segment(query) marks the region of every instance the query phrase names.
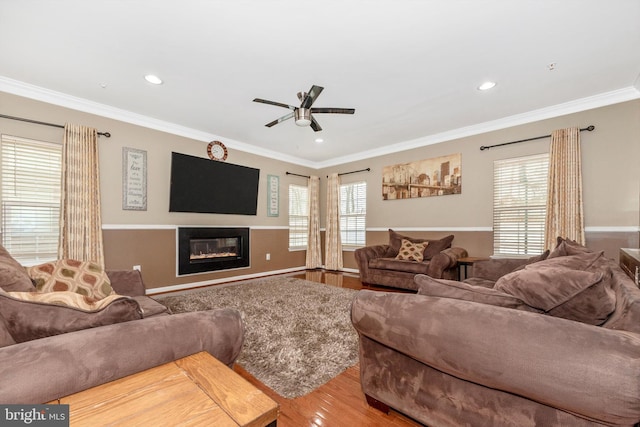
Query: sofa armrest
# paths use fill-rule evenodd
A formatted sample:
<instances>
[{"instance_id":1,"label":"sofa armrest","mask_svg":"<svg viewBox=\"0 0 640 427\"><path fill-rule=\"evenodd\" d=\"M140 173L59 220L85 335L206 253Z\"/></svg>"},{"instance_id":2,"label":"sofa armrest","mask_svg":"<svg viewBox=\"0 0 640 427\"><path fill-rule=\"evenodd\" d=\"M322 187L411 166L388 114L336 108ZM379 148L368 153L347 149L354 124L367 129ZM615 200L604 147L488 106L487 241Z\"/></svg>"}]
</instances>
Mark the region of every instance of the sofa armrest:
<instances>
[{"instance_id":1,"label":"sofa armrest","mask_svg":"<svg viewBox=\"0 0 640 427\"><path fill-rule=\"evenodd\" d=\"M434 278L443 278L444 271L456 267L458 263L458 259L468 256L467 250L457 247L451 247L453 248L448 248L435 255L430 261L428 269L428 275Z\"/></svg>"},{"instance_id":2,"label":"sofa armrest","mask_svg":"<svg viewBox=\"0 0 640 427\"><path fill-rule=\"evenodd\" d=\"M239 355L244 340L244 331L240 313L232 309L213 310L156 317L89 329L35 340L0 348L0 365L2 369L2 380L0 384L0 402L7 404L44 403L202 351L206 351L230 367Z\"/></svg>"},{"instance_id":3,"label":"sofa armrest","mask_svg":"<svg viewBox=\"0 0 640 427\"><path fill-rule=\"evenodd\" d=\"M360 275L361 281L367 283L369 276L369 261L372 259L385 257L390 249L390 245L373 245L375 246L370 246L359 248L355 250L354 254L358 267Z\"/></svg>"},{"instance_id":4,"label":"sofa armrest","mask_svg":"<svg viewBox=\"0 0 640 427\"><path fill-rule=\"evenodd\" d=\"M106 272L112 287L117 294L134 297L135 296L144 296L146 293L146 289L142 277L141 272L137 270L107 270Z\"/></svg>"},{"instance_id":5,"label":"sofa armrest","mask_svg":"<svg viewBox=\"0 0 640 427\"><path fill-rule=\"evenodd\" d=\"M478 384L521 396L568 412L580 414L603 423L631 425L640 421L640 352L640 335L622 331L616 331L544 315L472 302L419 295L395 294L362 290L355 297L352 306L352 322L358 333L449 375Z\"/></svg>"}]
</instances>

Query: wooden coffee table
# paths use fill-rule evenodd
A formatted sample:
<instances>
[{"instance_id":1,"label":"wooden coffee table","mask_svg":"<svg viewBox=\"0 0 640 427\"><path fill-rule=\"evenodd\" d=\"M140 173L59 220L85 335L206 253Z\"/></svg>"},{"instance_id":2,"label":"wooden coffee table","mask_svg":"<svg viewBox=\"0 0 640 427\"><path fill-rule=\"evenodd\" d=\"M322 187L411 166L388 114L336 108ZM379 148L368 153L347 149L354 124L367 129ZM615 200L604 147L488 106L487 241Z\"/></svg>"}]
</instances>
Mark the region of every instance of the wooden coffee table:
<instances>
[{"instance_id":1,"label":"wooden coffee table","mask_svg":"<svg viewBox=\"0 0 640 427\"><path fill-rule=\"evenodd\" d=\"M93 426L104 425L139 426L145 425L162 426L196 426L205 425L227 427L247 426L254 427L276 426L279 409L278 404L222 363L206 352L201 352L169 363L50 402L70 405L70 426Z\"/></svg>"}]
</instances>

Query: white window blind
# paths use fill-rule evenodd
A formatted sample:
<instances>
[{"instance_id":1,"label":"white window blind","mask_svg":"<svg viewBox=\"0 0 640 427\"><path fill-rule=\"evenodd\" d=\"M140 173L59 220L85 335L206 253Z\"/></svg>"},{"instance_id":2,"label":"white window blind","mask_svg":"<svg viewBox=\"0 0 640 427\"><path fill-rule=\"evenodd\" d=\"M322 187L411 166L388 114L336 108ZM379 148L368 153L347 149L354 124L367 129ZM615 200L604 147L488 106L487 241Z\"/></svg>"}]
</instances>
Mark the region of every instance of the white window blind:
<instances>
[{"instance_id":1,"label":"white window blind","mask_svg":"<svg viewBox=\"0 0 640 427\"><path fill-rule=\"evenodd\" d=\"M537 155L494 161L494 196L493 217L494 255L533 255L542 253L544 249L544 238L547 192L547 180L549 157L547 153Z\"/></svg>"},{"instance_id":2,"label":"white window blind","mask_svg":"<svg viewBox=\"0 0 640 427\"><path fill-rule=\"evenodd\" d=\"M342 246L365 246L366 228L366 182L358 182L356 183L345 184L340 186L340 226Z\"/></svg>"},{"instance_id":3,"label":"white window blind","mask_svg":"<svg viewBox=\"0 0 640 427\"><path fill-rule=\"evenodd\" d=\"M307 249L309 221L309 210L308 187L290 184L289 187L289 249Z\"/></svg>"},{"instance_id":4,"label":"white window blind","mask_svg":"<svg viewBox=\"0 0 640 427\"><path fill-rule=\"evenodd\" d=\"M10 136L0 135L1 154L1 229L3 246L23 265L32 265L56 259L58 244L61 189L61 161L62 145Z\"/></svg>"}]
</instances>

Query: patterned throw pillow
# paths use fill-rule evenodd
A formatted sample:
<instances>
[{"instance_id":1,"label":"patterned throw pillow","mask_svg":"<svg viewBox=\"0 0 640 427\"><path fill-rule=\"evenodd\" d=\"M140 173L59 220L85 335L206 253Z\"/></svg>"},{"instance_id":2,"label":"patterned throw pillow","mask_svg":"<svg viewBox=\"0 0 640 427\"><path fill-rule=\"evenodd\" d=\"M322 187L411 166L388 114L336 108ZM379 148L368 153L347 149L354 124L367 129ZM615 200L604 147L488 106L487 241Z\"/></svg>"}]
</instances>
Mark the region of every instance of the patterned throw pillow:
<instances>
[{"instance_id":1,"label":"patterned throw pillow","mask_svg":"<svg viewBox=\"0 0 640 427\"><path fill-rule=\"evenodd\" d=\"M414 243L407 239L402 239L402 243L396 259L401 260L406 260L413 261L422 262L424 258L424 249L428 246L429 242Z\"/></svg>"},{"instance_id":2,"label":"patterned throw pillow","mask_svg":"<svg viewBox=\"0 0 640 427\"><path fill-rule=\"evenodd\" d=\"M112 288L108 277L104 269L97 264L92 262L65 259L39 265L28 268L29 275L33 280L38 292L70 291L99 300L115 293Z\"/></svg>"}]
</instances>

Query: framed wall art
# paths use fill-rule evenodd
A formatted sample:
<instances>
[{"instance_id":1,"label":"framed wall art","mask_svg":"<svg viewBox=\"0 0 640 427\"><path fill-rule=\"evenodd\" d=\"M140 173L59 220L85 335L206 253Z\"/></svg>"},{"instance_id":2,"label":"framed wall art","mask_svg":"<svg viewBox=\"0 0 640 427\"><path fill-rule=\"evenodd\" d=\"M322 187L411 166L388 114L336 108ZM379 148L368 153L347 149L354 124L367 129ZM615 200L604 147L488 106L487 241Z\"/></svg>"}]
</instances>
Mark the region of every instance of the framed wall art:
<instances>
[{"instance_id":1,"label":"framed wall art","mask_svg":"<svg viewBox=\"0 0 640 427\"><path fill-rule=\"evenodd\" d=\"M122 154L123 161L122 170L123 189L122 200L122 210L134 210L147 211L147 152L143 150L123 147Z\"/></svg>"},{"instance_id":2,"label":"framed wall art","mask_svg":"<svg viewBox=\"0 0 640 427\"><path fill-rule=\"evenodd\" d=\"M383 167L382 176L382 194L383 200L404 199L455 194L461 194L462 185L461 164L461 153L423 160Z\"/></svg>"},{"instance_id":3,"label":"framed wall art","mask_svg":"<svg viewBox=\"0 0 640 427\"><path fill-rule=\"evenodd\" d=\"M279 176L273 175L268 175L267 178L267 215L270 217L279 217Z\"/></svg>"}]
</instances>

